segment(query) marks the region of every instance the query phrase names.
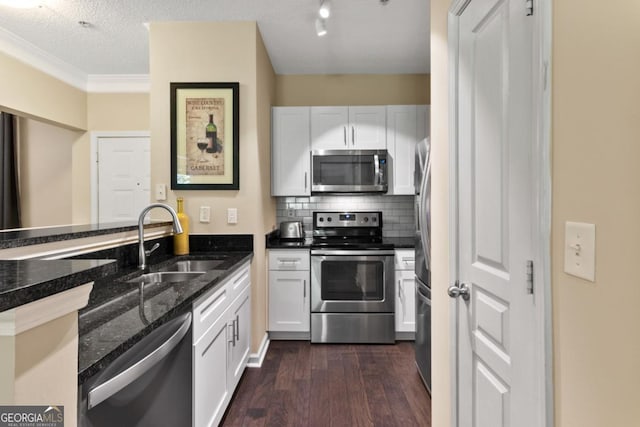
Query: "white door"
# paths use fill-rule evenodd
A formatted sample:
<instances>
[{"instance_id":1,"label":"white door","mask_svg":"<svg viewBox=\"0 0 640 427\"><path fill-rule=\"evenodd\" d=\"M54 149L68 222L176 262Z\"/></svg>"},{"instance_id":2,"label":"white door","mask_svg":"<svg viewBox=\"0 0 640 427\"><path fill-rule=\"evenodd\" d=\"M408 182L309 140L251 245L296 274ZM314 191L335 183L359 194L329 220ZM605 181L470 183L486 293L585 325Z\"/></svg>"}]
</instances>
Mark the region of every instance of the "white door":
<instances>
[{"instance_id":1,"label":"white door","mask_svg":"<svg viewBox=\"0 0 640 427\"><path fill-rule=\"evenodd\" d=\"M143 208L149 204L150 198L150 142L149 137L98 137L98 223L126 221L135 221Z\"/></svg>"},{"instance_id":2,"label":"white door","mask_svg":"<svg viewBox=\"0 0 640 427\"><path fill-rule=\"evenodd\" d=\"M531 165L533 141L532 18L526 17L525 2L521 0L471 0L459 16L458 117L458 208L457 275L461 283L469 289L468 300L457 297L458 334L457 341L457 388L458 426L497 427L505 426L522 427L544 425L539 403L543 392L538 387L545 373L538 362L535 346L537 334L535 299L527 290L527 261L534 257L533 234L534 190Z\"/></svg>"},{"instance_id":3,"label":"white door","mask_svg":"<svg viewBox=\"0 0 640 427\"><path fill-rule=\"evenodd\" d=\"M310 279L308 270L294 271L284 271L270 270L269 275L269 331L290 332L309 332L310 328Z\"/></svg>"}]
</instances>

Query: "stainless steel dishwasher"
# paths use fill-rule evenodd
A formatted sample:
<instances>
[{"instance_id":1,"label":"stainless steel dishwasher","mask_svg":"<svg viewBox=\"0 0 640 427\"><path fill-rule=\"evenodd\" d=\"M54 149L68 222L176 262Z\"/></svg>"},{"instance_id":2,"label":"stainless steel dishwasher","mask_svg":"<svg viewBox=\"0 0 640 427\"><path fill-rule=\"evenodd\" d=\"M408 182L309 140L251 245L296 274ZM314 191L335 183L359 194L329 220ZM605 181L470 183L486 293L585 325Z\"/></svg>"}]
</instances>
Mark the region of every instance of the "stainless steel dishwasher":
<instances>
[{"instance_id":1,"label":"stainless steel dishwasher","mask_svg":"<svg viewBox=\"0 0 640 427\"><path fill-rule=\"evenodd\" d=\"M123 426L139 427L148 426L158 427L165 426L191 426L192 422L191 371L192 367L191 346L192 313L186 313L157 328L116 359L102 371L87 380L79 389L78 425L82 427Z\"/></svg>"}]
</instances>

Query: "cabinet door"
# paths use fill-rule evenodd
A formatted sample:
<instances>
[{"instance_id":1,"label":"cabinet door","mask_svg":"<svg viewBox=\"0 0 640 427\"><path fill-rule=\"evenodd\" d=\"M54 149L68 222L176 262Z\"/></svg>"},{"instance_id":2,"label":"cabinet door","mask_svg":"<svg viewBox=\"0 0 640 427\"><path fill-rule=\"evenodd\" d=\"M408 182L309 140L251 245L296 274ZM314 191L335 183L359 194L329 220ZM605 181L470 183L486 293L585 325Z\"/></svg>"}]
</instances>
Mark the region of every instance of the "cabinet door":
<instances>
[{"instance_id":1,"label":"cabinet door","mask_svg":"<svg viewBox=\"0 0 640 427\"><path fill-rule=\"evenodd\" d=\"M391 174L392 180L389 193L396 195L414 195L415 146L418 140L417 135L417 106L413 105L405 105L403 106L387 106L387 145L391 159Z\"/></svg>"},{"instance_id":2,"label":"cabinet door","mask_svg":"<svg viewBox=\"0 0 640 427\"><path fill-rule=\"evenodd\" d=\"M226 313L217 321L208 330L193 347L193 426L214 426L218 425L224 413L233 391L228 385L227 359L228 339L232 337L228 332L227 317Z\"/></svg>"},{"instance_id":3,"label":"cabinet door","mask_svg":"<svg viewBox=\"0 0 640 427\"><path fill-rule=\"evenodd\" d=\"M233 334L232 341L229 346L229 364L228 369L229 387L232 393L238 383L246 366L249 357L251 328L251 310L250 287L247 287L234 302L229 312L230 316L228 323L231 328L229 332Z\"/></svg>"},{"instance_id":4,"label":"cabinet door","mask_svg":"<svg viewBox=\"0 0 640 427\"><path fill-rule=\"evenodd\" d=\"M273 271L269 272L269 331L292 332L310 332L310 288L309 271Z\"/></svg>"},{"instance_id":5,"label":"cabinet door","mask_svg":"<svg viewBox=\"0 0 640 427\"><path fill-rule=\"evenodd\" d=\"M349 126L347 139L350 143L350 148L357 149L387 149L386 132L386 110L385 106L360 106L358 107L349 107Z\"/></svg>"},{"instance_id":6,"label":"cabinet door","mask_svg":"<svg viewBox=\"0 0 640 427\"><path fill-rule=\"evenodd\" d=\"M417 140L420 141L430 135L430 105L417 105Z\"/></svg>"},{"instance_id":7,"label":"cabinet door","mask_svg":"<svg viewBox=\"0 0 640 427\"><path fill-rule=\"evenodd\" d=\"M299 196L310 195L310 107L273 107L272 112L272 184L271 195L276 196Z\"/></svg>"},{"instance_id":8,"label":"cabinet door","mask_svg":"<svg viewBox=\"0 0 640 427\"><path fill-rule=\"evenodd\" d=\"M311 138L313 150L348 149L352 148L348 141L347 128L348 127L349 113L348 107L311 107Z\"/></svg>"},{"instance_id":9,"label":"cabinet door","mask_svg":"<svg viewBox=\"0 0 640 427\"><path fill-rule=\"evenodd\" d=\"M396 270L396 285L397 289L396 300L396 311L395 315L396 321L396 332L415 332L415 275L414 271L408 270Z\"/></svg>"}]
</instances>

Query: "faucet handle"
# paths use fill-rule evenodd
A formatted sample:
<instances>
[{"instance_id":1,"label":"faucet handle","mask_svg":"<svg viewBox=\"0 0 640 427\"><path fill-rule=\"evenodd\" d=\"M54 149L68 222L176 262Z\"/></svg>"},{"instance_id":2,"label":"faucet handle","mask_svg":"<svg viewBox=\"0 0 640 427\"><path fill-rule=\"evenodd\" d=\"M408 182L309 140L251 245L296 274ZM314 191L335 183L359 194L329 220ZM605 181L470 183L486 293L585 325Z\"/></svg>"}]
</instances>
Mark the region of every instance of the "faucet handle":
<instances>
[{"instance_id":1,"label":"faucet handle","mask_svg":"<svg viewBox=\"0 0 640 427\"><path fill-rule=\"evenodd\" d=\"M159 243L155 243L151 248L150 250L145 250L145 254L146 256L150 256L155 250L159 248L160 244Z\"/></svg>"}]
</instances>

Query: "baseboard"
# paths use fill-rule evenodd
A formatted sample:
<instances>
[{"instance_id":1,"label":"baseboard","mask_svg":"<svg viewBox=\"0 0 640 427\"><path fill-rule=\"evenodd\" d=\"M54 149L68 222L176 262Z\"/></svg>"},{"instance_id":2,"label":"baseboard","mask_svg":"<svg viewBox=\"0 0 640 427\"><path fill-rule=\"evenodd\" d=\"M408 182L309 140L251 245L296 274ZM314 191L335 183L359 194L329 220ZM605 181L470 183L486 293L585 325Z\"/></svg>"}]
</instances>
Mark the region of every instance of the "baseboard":
<instances>
[{"instance_id":1,"label":"baseboard","mask_svg":"<svg viewBox=\"0 0 640 427\"><path fill-rule=\"evenodd\" d=\"M265 333L257 353L253 353L249 355L249 358L247 363L247 367L252 368L259 368L261 367L267 352L270 342L268 333Z\"/></svg>"},{"instance_id":2,"label":"baseboard","mask_svg":"<svg viewBox=\"0 0 640 427\"><path fill-rule=\"evenodd\" d=\"M272 331L268 332L270 340L297 340L310 341L310 332L276 332Z\"/></svg>"},{"instance_id":3,"label":"baseboard","mask_svg":"<svg viewBox=\"0 0 640 427\"><path fill-rule=\"evenodd\" d=\"M396 337L395 337L397 341L415 341L415 332L400 332L396 331Z\"/></svg>"}]
</instances>

